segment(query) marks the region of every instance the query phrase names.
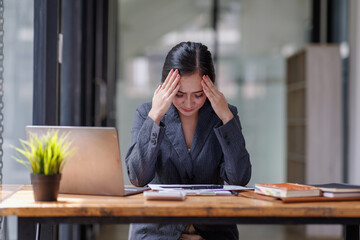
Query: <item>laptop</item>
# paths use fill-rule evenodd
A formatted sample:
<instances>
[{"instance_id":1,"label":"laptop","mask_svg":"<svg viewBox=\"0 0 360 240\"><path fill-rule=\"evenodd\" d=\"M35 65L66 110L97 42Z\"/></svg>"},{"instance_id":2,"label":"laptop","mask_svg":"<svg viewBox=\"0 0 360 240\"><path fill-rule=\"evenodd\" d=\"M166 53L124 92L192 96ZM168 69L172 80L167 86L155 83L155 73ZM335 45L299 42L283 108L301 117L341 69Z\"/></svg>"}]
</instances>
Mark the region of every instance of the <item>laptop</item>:
<instances>
[{"instance_id":1,"label":"laptop","mask_svg":"<svg viewBox=\"0 0 360 240\"><path fill-rule=\"evenodd\" d=\"M76 149L75 154L70 157L63 169L60 184L59 193L76 194L101 195L116 196L125 196L143 192L143 191L151 189L146 187L124 187L118 136L117 130L112 127L90 127L56 126L38 126L32 125L25 128L28 140L31 132L37 135L44 134L49 130L59 130L59 135L70 132L69 137L72 142L72 147Z\"/></svg>"}]
</instances>

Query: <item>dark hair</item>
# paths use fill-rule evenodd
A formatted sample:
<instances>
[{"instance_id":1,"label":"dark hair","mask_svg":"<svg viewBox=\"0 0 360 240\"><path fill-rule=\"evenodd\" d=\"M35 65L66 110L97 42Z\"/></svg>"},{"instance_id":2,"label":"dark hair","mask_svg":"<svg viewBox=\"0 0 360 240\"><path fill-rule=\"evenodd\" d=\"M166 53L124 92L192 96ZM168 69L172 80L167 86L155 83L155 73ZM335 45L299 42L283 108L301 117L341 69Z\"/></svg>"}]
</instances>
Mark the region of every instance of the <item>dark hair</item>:
<instances>
[{"instance_id":1,"label":"dark hair","mask_svg":"<svg viewBox=\"0 0 360 240\"><path fill-rule=\"evenodd\" d=\"M181 42L172 48L167 55L164 64L162 72L162 77L161 82L164 82L168 74L171 69L178 69L180 75L189 75L199 71L200 76L208 75L213 82L215 82L215 72L212 57L210 52L206 46L200 43L190 42Z\"/></svg>"}]
</instances>

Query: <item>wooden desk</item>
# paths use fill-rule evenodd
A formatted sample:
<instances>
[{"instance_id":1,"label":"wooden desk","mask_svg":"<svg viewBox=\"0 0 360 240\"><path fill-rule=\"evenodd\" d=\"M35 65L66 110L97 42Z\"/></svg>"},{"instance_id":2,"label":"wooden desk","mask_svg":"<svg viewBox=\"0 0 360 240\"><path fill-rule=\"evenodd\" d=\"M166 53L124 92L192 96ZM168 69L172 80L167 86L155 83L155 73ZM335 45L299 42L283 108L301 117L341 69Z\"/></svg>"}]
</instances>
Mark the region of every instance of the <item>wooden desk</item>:
<instances>
[{"instance_id":1,"label":"wooden desk","mask_svg":"<svg viewBox=\"0 0 360 240\"><path fill-rule=\"evenodd\" d=\"M23 186L0 203L0 213L4 216L14 215L18 216L18 239L27 239L35 233L34 223L45 223L49 224L68 223L146 223L150 222L165 223L213 223L264 224L342 224L346 225L346 239L359 239L360 209L360 201L344 202L327 202L295 203L288 204L266 201L234 196L190 196L184 201L146 201L141 194L125 197L116 197L94 196L60 194L57 202L34 202L31 186Z\"/></svg>"}]
</instances>

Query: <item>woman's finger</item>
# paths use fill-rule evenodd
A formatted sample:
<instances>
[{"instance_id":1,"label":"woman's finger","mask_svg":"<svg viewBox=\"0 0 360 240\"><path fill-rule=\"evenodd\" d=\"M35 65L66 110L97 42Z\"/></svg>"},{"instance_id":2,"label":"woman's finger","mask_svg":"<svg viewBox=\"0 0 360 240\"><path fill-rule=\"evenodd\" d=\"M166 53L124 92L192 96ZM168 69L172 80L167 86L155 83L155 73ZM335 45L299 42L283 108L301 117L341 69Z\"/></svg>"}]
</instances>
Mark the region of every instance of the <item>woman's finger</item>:
<instances>
[{"instance_id":1,"label":"woman's finger","mask_svg":"<svg viewBox=\"0 0 360 240\"><path fill-rule=\"evenodd\" d=\"M223 95L211 81L208 77L203 80L204 83L203 84L204 91L207 96L211 102L216 103L220 101L221 103L222 99L226 100L225 99Z\"/></svg>"},{"instance_id":2,"label":"woman's finger","mask_svg":"<svg viewBox=\"0 0 360 240\"><path fill-rule=\"evenodd\" d=\"M175 81L172 81L171 85L169 87L168 91L172 92L173 90L177 85L180 80L180 76L178 73L177 75L174 80Z\"/></svg>"},{"instance_id":3,"label":"woman's finger","mask_svg":"<svg viewBox=\"0 0 360 240\"><path fill-rule=\"evenodd\" d=\"M216 87L211 80L208 75L204 75L203 78L208 88L215 93L218 91Z\"/></svg>"},{"instance_id":4,"label":"woman's finger","mask_svg":"<svg viewBox=\"0 0 360 240\"><path fill-rule=\"evenodd\" d=\"M175 88L172 92L169 97L171 99L175 98L174 97L177 93L180 88L180 82L178 82Z\"/></svg>"},{"instance_id":5,"label":"woman's finger","mask_svg":"<svg viewBox=\"0 0 360 240\"><path fill-rule=\"evenodd\" d=\"M207 85L204 79L202 82L201 80L201 82L203 89L204 92L211 102L212 98L213 100L214 95Z\"/></svg>"},{"instance_id":6,"label":"woman's finger","mask_svg":"<svg viewBox=\"0 0 360 240\"><path fill-rule=\"evenodd\" d=\"M174 81L176 81L179 77L180 79L179 71L176 69L172 75L171 75L168 83L166 87L164 88L167 89L171 88L172 85Z\"/></svg>"},{"instance_id":7,"label":"woman's finger","mask_svg":"<svg viewBox=\"0 0 360 240\"><path fill-rule=\"evenodd\" d=\"M178 70L176 69L174 72L173 68L170 73L168 75L166 79L163 84L163 88L162 86L163 89L167 89L171 84L177 75L178 74Z\"/></svg>"},{"instance_id":8,"label":"woman's finger","mask_svg":"<svg viewBox=\"0 0 360 240\"><path fill-rule=\"evenodd\" d=\"M173 72L173 69L171 69L168 74L163 83L162 82L162 87L163 89L165 85L169 80L169 79Z\"/></svg>"},{"instance_id":9,"label":"woman's finger","mask_svg":"<svg viewBox=\"0 0 360 240\"><path fill-rule=\"evenodd\" d=\"M155 91L155 94L157 94L161 88L162 85L160 84Z\"/></svg>"},{"instance_id":10,"label":"woman's finger","mask_svg":"<svg viewBox=\"0 0 360 240\"><path fill-rule=\"evenodd\" d=\"M203 81L203 86L207 91L209 93L213 92L214 88L214 86L210 83L212 83L211 80L207 79L204 74L203 78L202 83Z\"/></svg>"}]
</instances>

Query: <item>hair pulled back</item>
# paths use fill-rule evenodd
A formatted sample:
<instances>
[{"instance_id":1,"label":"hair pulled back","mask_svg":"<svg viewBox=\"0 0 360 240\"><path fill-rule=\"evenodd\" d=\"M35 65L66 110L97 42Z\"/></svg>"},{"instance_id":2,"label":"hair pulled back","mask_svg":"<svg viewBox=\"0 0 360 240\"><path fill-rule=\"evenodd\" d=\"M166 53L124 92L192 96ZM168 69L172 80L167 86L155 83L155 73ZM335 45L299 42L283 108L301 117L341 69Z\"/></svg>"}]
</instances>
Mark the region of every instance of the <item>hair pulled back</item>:
<instances>
[{"instance_id":1,"label":"hair pulled back","mask_svg":"<svg viewBox=\"0 0 360 240\"><path fill-rule=\"evenodd\" d=\"M206 46L200 43L192 42L181 42L172 48L167 55L164 64L162 72L162 77L161 82L164 82L168 74L171 69L178 69L180 75L190 75L198 72L201 77L204 75L208 75L213 82L215 82L215 72L212 57L210 52Z\"/></svg>"}]
</instances>

